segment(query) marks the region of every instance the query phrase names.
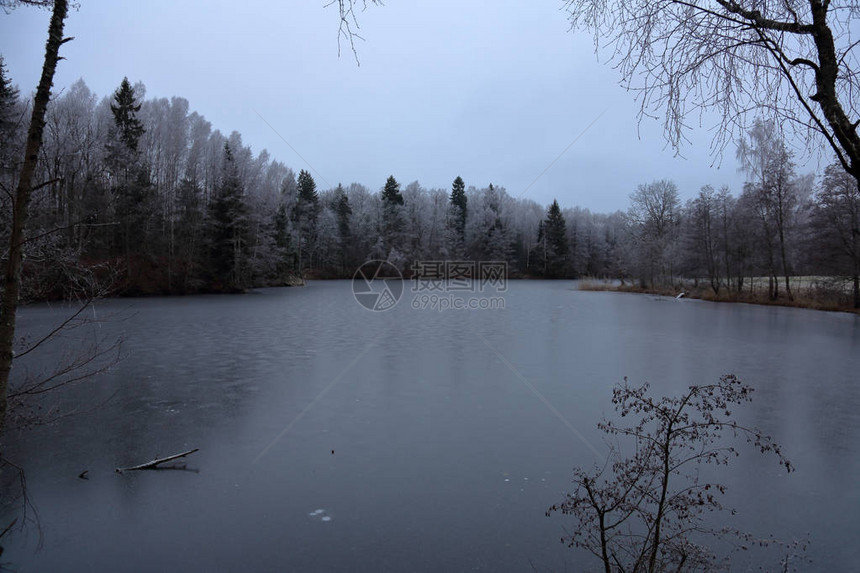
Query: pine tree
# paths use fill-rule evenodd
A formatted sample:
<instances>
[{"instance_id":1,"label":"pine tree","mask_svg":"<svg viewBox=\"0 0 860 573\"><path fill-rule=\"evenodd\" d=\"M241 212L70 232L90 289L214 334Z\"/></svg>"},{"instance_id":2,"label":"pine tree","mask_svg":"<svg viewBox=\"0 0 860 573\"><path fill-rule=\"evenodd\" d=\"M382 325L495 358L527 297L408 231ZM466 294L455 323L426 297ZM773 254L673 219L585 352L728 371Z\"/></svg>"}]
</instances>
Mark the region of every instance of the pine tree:
<instances>
[{"instance_id":1,"label":"pine tree","mask_svg":"<svg viewBox=\"0 0 860 573\"><path fill-rule=\"evenodd\" d=\"M110 106L120 141L131 151L136 152L140 138L145 131L141 122L135 115L141 110L141 104L136 104L135 93L134 89L129 82L127 77L124 77L119 88L114 92L113 101Z\"/></svg>"},{"instance_id":2,"label":"pine tree","mask_svg":"<svg viewBox=\"0 0 860 573\"><path fill-rule=\"evenodd\" d=\"M452 190L450 197L450 203L452 207L452 215L451 220L453 228L458 232L461 239L463 235L465 228L467 213L467 207L468 199L465 193L465 184L461 177L457 176L453 183Z\"/></svg>"}]
</instances>

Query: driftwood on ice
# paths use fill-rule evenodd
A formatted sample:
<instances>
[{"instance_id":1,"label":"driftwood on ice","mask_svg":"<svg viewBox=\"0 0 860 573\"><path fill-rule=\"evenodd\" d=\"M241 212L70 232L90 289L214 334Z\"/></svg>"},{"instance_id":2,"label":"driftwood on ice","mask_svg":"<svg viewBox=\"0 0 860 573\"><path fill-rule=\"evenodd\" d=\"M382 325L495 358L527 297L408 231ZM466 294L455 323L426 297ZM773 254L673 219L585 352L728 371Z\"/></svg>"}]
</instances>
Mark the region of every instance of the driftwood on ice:
<instances>
[{"instance_id":1,"label":"driftwood on ice","mask_svg":"<svg viewBox=\"0 0 860 573\"><path fill-rule=\"evenodd\" d=\"M195 448L188 451L163 458L155 459L149 462L131 467L121 468L116 468L116 473L122 473L126 471L130 471L152 469L160 469L157 467L161 464L187 456L199 450Z\"/></svg>"}]
</instances>

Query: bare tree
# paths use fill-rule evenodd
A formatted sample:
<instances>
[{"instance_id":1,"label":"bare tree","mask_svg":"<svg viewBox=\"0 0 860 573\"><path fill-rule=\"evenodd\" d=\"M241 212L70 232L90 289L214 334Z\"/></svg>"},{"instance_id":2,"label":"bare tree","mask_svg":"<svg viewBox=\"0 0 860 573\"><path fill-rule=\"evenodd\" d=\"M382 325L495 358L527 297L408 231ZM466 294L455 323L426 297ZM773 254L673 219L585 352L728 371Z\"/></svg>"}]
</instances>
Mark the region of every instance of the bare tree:
<instances>
[{"instance_id":1,"label":"bare tree","mask_svg":"<svg viewBox=\"0 0 860 573\"><path fill-rule=\"evenodd\" d=\"M720 269L719 253L720 245L725 242L720 235L722 228L719 224L719 199L712 186L706 185L701 188L698 196L689 202L686 208L688 214L685 222L690 243L689 248L698 264L693 267L695 271L705 270L713 293L718 294L722 283Z\"/></svg>"},{"instance_id":2,"label":"bare tree","mask_svg":"<svg viewBox=\"0 0 860 573\"><path fill-rule=\"evenodd\" d=\"M785 289L789 300L793 300L790 282L791 269L788 255L790 238L797 216L797 212L802 205L809 183L795 176L792 155L785 146L772 122L757 121L746 137L740 139L737 154L743 169L749 177L744 189L761 223L766 251L766 259L769 276L770 299L778 299L777 256L785 283Z\"/></svg>"},{"instance_id":3,"label":"bare tree","mask_svg":"<svg viewBox=\"0 0 860 573\"><path fill-rule=\"evenodd\" d=\"M723 538L734 531L727 529L714 531L705 526L704 514L724 509L720 499L726 488L719 483L702 480L703 464L726 465L737 453L729 438L744 439L762 452L774 453L788 472L793 468L776 443L756 428L748 427L732 419L732 410L751 399L752 388L744 384L733 375L725 375L717 383L691 387L680 396L657 398L650 397L648 383L635 388L626 381L614 388L612 401L620 417L634 419L628 424L606 419L597 426L608 435L632 441L629 455L623 455L621 442L612 446L605 464L591 472L575 469L574 480L577 489L547 511L547 515L557 511L577 519L576 527L564 542L588 550L602 562L605 572L713 571L720 560L703 542L712 534ZM751 539L748 535L738 534L741 541Z\"/></svg>"},{"instance_id":4,"label":"bare tree","mask_svg":"<svg viewBox=\"0 0 860 573\"><path fill-rule=\"evenodd\" d=\"M341 52L342 41L347 42L353 54L357 64L360 64L358 57L358 53L355 44L355 40L365 40L358 32L360 28L357 16L357 11L363 11L367 8L368 0L332 0L324 6L327 7L337 4L339 12L338 47L338 56ZM369 0L371 4L378 5L383 5L382 0Z\"/></svg>"},{"instance_id":5,"label":"bare tree","mask_svg":"<svg viewBox=\"0 0 860 573\"><path fill-rule=\"evenodd\" d=\"M593 31L596 44L608 43L610 58L621 73L627 87L640 93L640 117L661 114L668 141L676 148L683 142L689 122L715 112L720 118L712 146L718 153L748 126L748 119L767 109L782 127L789 128L814 150L822 139L829 146L843 168L860 183L860 137L858 133L858 70L856 26L860 5L857 1L822 0L766 2L762 0L617 0L566 0L572 26Z\"/></svg>"},{"instance_id":6,"label":"bare tree","mask_svg":"<svg viewBox=\"0 0 860 573\"><path fill-rule=\"evenodd\" d=\"M123 358L122 348L124 337L101 334L100 324L124 320L123 316L108 314L97 318L94 303L107 293L103 291L91 293L71 306L68 316L49 330L34 338L30 333L18 339L15 345L15 370L9 381L8 394L8 405L4 428L9 431L47 424L80 412L62 407L57 399L62 397L63 391L108 371ZM60 352L55 351L46 356L42 351L65 338L73 336L74 343L64 345L64 350ZM50 403L44 399L50 394L55 399ZM95 409L103 405L103 401L96 401Z\"/></svg>"},{"instance_id":7,"label":"bare tree","mask_svg":"<svg viewBox=\"0 0 860 573\"><path fill-rule=\"evenodd\" d=\"M21 172L16 189L3 288L3 297L0 306L0 431L5 421L9 378L12 367L16 320L20 289L21 271L29 205L31 194L37 186L34 181L44 131L45 119L61 45L72 39L63 37L64 25L68 10L68 2L64 0L54 0L42 72L35 96ZM44 5L48 2L29 2L33 4ZM11 2L15 4L28 2Z\"/></svg>"},{"instance_id":8,"label":"bare tree","mask_svg":"<svg viewBox=\"0 0 860 573\"><path fill-rule=\"evenodd\" d=\"M672 249L678 230L680 206L677 187L672 181L661 180L646 184L639 185L634 193L630 195L631 203L628 214L635 240L640 252L640 264L644 266L640 273L640 279L648 278L652 287L656 281L665 284L672 284L674 269Z\"/></svg>"}]
</instances>

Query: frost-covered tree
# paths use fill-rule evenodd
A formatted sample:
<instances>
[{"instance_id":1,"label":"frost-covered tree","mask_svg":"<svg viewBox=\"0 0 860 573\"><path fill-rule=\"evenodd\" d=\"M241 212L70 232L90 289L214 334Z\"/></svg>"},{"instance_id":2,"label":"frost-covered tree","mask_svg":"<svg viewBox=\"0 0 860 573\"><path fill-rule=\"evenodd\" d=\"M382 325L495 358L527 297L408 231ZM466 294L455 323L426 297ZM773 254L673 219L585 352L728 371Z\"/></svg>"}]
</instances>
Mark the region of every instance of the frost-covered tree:
<instances>
[{"instance_id":1,"label":"frost-covered tree","mask_svg":"<svg viewBox=\"0 0 860 573\"><path fill-rule=\"evenodd\" d=\"M675 268L675 245L680 219L680 203L677 186L672 182L665 179L648 184L639 185L631 197L631 205L628 211L628 219L630 223L630 229L637 253L638 274L641 281L646 285L663 284L673 284Z\"/></svg>"},{"instance_id":2,"label":"frost-covered tree","mask_svg":"<svg viewBox=\"0 0 860 573\"><path fill-rule=\"evenodd\" d=\"M832 164L826 168L822 182L815 198L815 203L811 220L815 238L813 245L825 270L851 277L853 304L854 308L860 308L860 191L853 178L837 164Z\"/></svg>"},{"instance_id":3,"label":"frost-covered tree","mask_svg":"<svg viewBox=\"0 0 860 573\"><path fill-rule=\"evenodd\" d=\"M416 260L427 259L429 254L429 243L430 230L429 225L431 220L428 216L432 209L429 194L417 180L406 186L402 194L404 199L404 206L402 210L404 217L404 230L402 244L402 249L409 263Z\"/></svg>"},{"instance_id":4,"label":"frost-covered tree","mask_svg":"<svg viewBox=\"0 0 860 573\"><path fill-rule=\"evenodd\" d=\"M789 278L792 273L790 262L790 254L792 234L796 226L798 214L808 193L808 183L796 178L792 157L772 122L759 121L739 143L737 154L748 180L744 187L744 194L748 196L748 203L752 205L761 225L765 261L769 278L770 298L774 300L779 297L778 273L784 277L786 291L789 301L793 299Z\"/></svg>"},{"instance_id":5,"label":"frost-covered tree","mask_svg":"<svg viewBox=\"0 0 860 573\"><path fill-rule=\"evenodd\" d=\"M706 277L714 293L719 293L722 283L722 277L720 261L720 248L724 241L721 236L722 228L719 224L718 213L718 198L712 186L708 185L702 187L697 197L689 202L686 209L684 236L687 242L685 253L688 253L687 270L694 277Z\"/></svg>"},{"instance_id":6,"label":"frost-covered tree","mask_svg":"<svg viewBox=\"0 0 860 573\"><path fill-rule=\"evenodd\" d=\"M512 262L515 249L514 243L516 236L513 227L513 201L503 188L490 184L487 188L476 190L470 186L470 214L467 220L466 234L466 256L477 261L497 261Z\"/></svg>"},{"instance_id":7,"label":"frost-covered tree","mask_svg":"<svg viewBox=\"0 0 860 573\"><path fill-rule=\"evenodd\" d=\"M386 257L381 251L380 221L381 217L381 205L379 199L366 186L356 183L352 183L345 189L352 210L351 225L354 257L352 261L352 266L356 267L368 259ZM350 278L355 269L347 271Z\"/></svg>"}]
</instances>

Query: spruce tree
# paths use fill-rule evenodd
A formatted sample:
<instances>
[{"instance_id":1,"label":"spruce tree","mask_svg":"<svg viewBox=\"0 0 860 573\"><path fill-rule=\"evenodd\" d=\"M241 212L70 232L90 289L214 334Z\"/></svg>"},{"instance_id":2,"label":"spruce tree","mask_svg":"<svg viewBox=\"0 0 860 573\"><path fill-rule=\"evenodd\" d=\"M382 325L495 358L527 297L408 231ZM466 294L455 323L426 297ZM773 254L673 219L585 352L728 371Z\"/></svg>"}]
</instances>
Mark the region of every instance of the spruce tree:
<instances>
[{"instance_id":1,"label":"spruce tree","mask_svg":"<svg viewBox=\"0 0 860 573\"><path fill-rule=\"evenodd\" d=\"M245 270L247 254L248 232L247 208L244 199L244 190L238 174L238 168L229 145L225 143L224 152L224 162L219 186L210 204L210 246L211 266L215 283L223 290L228 291L240 290L248 284Z\"/></svg>"},{"instance_id":2,"label":"spruce tree","mask_svg":"<svg viewBox=\"0 0 860 573\"><path fill-rule=\"evenodd\" d=\"M21 152L17 147L16 142L17 122L15 116L19 93L17 88L13 84L7 73L2 55L0 55L0 176L14 170L13 166L20 157Z\"/></svg>"},{"instance_id":3,"label":"spruce tree","mask_svg":"<svg viewBox=\"0 0 860 573\"><path fill-rule=\"evenodd\" d=\"M452 190L450 197L450 202L453 211L452 216L452 223L454 228L460 236L461 239L464 233L467 214L467 206L468 200L465 191L465 184L461 177L457 176L453 183Z\"/></svg>"},{"instance_id":4,"label":"spruce tree","mask_svg":"<svg viewBox=\"0 0 860 573\"><path fill-rule=\"evenodd\" d=\"M345 193L340 183L335 191L334 210L337 217L339 236L342 242L348 240L351 234L350 227L350 218L352 214L352 209L348 197Z\"/></svg>"},{"instance_id":5,"label":"spruce tree","mask_svg":"<svg viewBox=\"0 0 860 573\"><path fill-rule=\"evenodd\" d=\"M131 278L134 272L132 261L132 254L138 252L145 239L140 235L148 207L143 204L152 198L148 170L140 163L140 156L137 151L139 140L144 132L142 124L136 116L142 105L136 103L135 91L125 77L118 89L114 92L110 106L114 121L106 147L108 170L111 176L112 192L115 198L115 207L120 223L115 229L115 244L123 254L125 259L127 279L132 282Z\"/></svg>"},{"instance_id":6,"label":"spruce tree","mask_svg":"<svg viewBox=\"0 0 860 573\"><path fill-rule=\"evenodd\" d=\"M351 245L351 234L350 221L352 213L352 209L348 197L344 191L342 185L339 184L335 192L334 209L337 220L341 257L342 271L349 264L349 253Z\"/></svg>"},{"instance_id":7,"label":"spruce tree","mask_svg":"<svg viewBox=\"0 0 860 573\"><path fill-rule=\"evenodd\" d=\"M400 207L404 204L403 196L400 191L400 185L393 176L389 176L381 195L381 199L383 204L382 238L384 242L384 249L389 257L391 254L391 250L401 243L403 227L404 223Z\"/></svg>"},{"instance_id":8,"label":"spruce tree","mask_svg":"<svg viewBox=\"0 0 860 573\"><path fill-rule=\"evenodd\" d=\"M387 205L403 205L404 203L403 197L400 191L400 185L392 174L387 180L381 196L383 202Z\"/></svg>"},{"instance_id":9,"label":"spruce tree","mask_svg":"<svg viewBox=\"0 0 860 573\"><path fill-rule=\"evenodd\" d=\"M298 190L298 197L299 201L308 204L318 204L318 196L315 182L311 174L305 170L301 170L297 180Z\"/></svg>"},{"instance_id":10,"label":"spruce tree","mask_svg":"<svg viewBox=\"0 0 860 573\"><path fill-rule=\"evenodd\" d=\"M544 229L546 245L546 275L556 278L563 276L567 269L567 264L568 246L566 232L566 223L556 199L554 200L548 211L544 225Z\"/></svg>"},{"instance_id":11,"label":"spruce tree","mask_svg":"<svg viewBox=\"0 0 860 573\"><path fill-rule=\"evenodd\" d=\"M119 138L126 147L133 152L137 151L139 140L145 131L144 127L136 115L141 109L141 104L136 104L135 91L125 76L119 88L114 92L113 101L110 106Z\"/></svg>"},{"instance_id":12,"label":"spruce tree","mask_svg":"<svg viewBox=\"0 0 860 573\"><path fill-rule=\"evenodd\" d=\"M311 248L315 240L317 222L319 211L319 199L316 189L316 184L310 173L305 170L301 170L297 180L298 194L297 201L293 211L293 219L298 235L297 239L298 253L298 269L300 273L304 270L306 254ZM313 260L307 261L312 264Z\"/></svg>"},{"instance_id":13,"label":"spruce tree","mask_svg":"<svg viewBox=\"0 0 860 573\"><path fill-rule=\"evenodd\" d=\"M4 144L6 134L12 130L15 124L14 115L16 105L18 101L19 91L13 84L6 69L4 60L2 55L0 55L0 132L4 138Z\"/></svg>"}]
</instances>

